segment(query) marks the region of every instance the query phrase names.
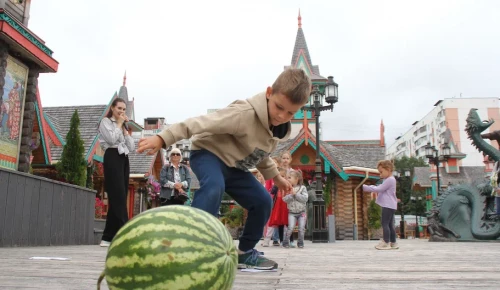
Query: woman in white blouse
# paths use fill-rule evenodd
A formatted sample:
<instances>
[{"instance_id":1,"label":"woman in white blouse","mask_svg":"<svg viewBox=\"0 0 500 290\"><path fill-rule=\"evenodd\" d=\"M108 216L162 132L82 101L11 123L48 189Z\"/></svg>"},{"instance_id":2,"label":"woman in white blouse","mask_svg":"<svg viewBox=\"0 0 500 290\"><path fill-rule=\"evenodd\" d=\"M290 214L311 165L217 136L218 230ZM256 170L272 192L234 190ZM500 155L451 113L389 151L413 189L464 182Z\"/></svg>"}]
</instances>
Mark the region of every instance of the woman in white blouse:
<instances>
[{"instance_id":1,"label":"woman in white blouse","mask_svg":"<svg viewBox=\"0 0 500 290\"><path fill-rule=\"evenodd\" d=\"M134 141L127 129L126 122L129 121L125 113L126 109L126 104L124 100L120 98L116 98L112 103L109 112L101 121L99 125L99 139L100 145L104 152L104 186L107 193L109 206L108 209L106 223L100 246L105 247L109 246L112 240L120 228L128 221L127 205L127 194L130 175L128 154L135 149Z\"/></svg>"}]
</instances>

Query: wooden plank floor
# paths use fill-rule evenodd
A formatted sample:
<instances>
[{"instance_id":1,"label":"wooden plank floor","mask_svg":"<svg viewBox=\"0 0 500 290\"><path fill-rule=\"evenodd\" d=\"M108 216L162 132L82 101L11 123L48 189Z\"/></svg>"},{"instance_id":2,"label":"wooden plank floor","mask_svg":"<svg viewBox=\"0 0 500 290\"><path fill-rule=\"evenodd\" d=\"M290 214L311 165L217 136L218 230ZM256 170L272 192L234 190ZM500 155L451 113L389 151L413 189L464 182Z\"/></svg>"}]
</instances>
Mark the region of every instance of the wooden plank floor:
<instances>
[{"instance_id":1,"label":"wooden plank floor","mask_svg":"<svg viewBox=\"0 0 500 290\"><path fill-rule=\"evenodd\" d=\"M373 248L376 242L372 241L339 241L329 244L313 244L307 241L305 249L285 249L277 247L259 248L265 251L265 255L279 262L280 267L278 272L264 273L243 273L239 272L233 289L247 290L270 289L500 289L500 243L487 242L483 243L430 243L425 240L404 240L400 242L401 250L378 251ZM66 246L61 247L11 248L0 248L0 289L95 289L97 279L104 266L106 249L98 246ZM66 261L29 260L34 256L57 257L66 257L72 260Z\"/></svg>"}]
</instances>

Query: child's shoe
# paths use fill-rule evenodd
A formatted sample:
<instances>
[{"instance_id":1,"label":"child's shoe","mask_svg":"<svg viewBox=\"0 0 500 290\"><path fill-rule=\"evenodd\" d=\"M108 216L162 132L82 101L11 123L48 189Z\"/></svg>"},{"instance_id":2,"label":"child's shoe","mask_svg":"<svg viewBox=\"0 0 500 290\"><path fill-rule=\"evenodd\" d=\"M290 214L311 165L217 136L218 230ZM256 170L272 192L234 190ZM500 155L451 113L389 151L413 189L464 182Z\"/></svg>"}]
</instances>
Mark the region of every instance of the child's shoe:
<instances>
[{"instance_id":1,"label":"child's shoe","mask_svg":"<svg viewBox=\"0 0 500 290\"><path fill-rule=\"evenodd\" d=\"M273 246L280 246L280 242L278 241L273 241Z\"/></svg>"},{"instance_id":2,"label":"child's shoe","mask_svg":"<svg viewBox=\"0 0 500 290\"><path fill-rule=\"evenodd\" d=\"M263 247L269 247L270 241L270 239L269 238L265 238L262 244Z\"/></svg>"},{"instance_id":3,"label":"child's shoe","mask_svg":"<svg viewBox=\"0 0 500 290\"><path fill-rule=\"evenodd\" d=\"M376 249L381 250L390 250L391 248L390 244L383 241L380 244L375 247Z\"/></svg>"},{"instance_id":4,"label":"child's shoe","mask_svg":"<svg viewBox=\"0 0 500 290\"><path fill-rule=\"evenodd\" d=\"M373 247L377 248L379 246L384 244L386 242L382 239L380 239L378 244Z\"/></svg>"},{"instance_id":5,"label":"child's shoe","mask_svg":"<svg viewBox=\"0 0 500 290\"><path fill-rule=\"evenodd\" d=\"M295 248L296 246L295 247L295 242L290 242L290 248Z\"/></svg>"}]
</instances>

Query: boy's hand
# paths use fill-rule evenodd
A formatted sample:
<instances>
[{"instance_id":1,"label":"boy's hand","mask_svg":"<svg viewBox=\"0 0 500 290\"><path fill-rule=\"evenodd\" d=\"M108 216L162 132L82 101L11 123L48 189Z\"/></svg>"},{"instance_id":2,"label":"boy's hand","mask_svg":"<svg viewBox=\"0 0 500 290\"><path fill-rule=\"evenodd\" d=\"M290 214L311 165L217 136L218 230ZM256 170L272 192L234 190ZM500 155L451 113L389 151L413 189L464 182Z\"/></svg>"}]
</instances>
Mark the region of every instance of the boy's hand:
<instances>
[{"instance_id":1,"label":"boy's hand","mask_svg":"<svg viewBox=\"0 0 500 290\"><path fill-rule=\"evenodd\" d=\"M145 138L141 138L138 144L138 147L137 152L142 154L145 150L149 150L146 155L152 155L159 151L163 146L164 142L162 138L158 136L153 136Z\"/></svg>"},{"instance_id":2,"label":"boy's hand","mask_svg":"<svg viewBox=\"0 0 500 290\"><path fill-rule=\"evenodd\" d=\"M275 185L286 194L290 193L292 191L292 187L289 181L284 178L280 175L277 175L277 176L273 178Z\"/></svg>"}]
</instances>

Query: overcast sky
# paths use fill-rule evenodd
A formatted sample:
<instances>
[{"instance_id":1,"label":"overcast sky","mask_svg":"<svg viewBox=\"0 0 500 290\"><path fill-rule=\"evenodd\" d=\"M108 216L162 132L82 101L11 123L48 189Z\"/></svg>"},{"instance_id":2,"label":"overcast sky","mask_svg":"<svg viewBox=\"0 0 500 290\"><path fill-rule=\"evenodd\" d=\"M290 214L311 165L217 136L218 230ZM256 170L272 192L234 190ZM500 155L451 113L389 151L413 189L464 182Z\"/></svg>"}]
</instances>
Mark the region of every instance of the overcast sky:
<instances>
[{"instance_id":1,"label":"overcast sky","mask_svg":"<svg viewBox=\"0 0 500 290\"><path fill-rule=\"evenodd\" d=\"M171 123L206 113L207 109L226 107L232 100L248 98L272 84L285 65L290 65L297 29L297 13L301 9L303 28L313 64L319 65L322 76L333 75L339 86L339 100L333 112L324 112L321 118L324 140L378 139L380 120L384 120L388 144L411 127L411 123L422 118L439 98L464 97L500 97L500 1L451 1L297 1L160 1L115 0L101 1L77 0L32 1L29 28L44 40L59 63L59 71L54 74L44 74L38 79L43 106L107 104L115 91L119 90L126 69L129 96L135 98L136 121L142 124L143 118L161 116Z\"/></svg>"}]
</instances>

